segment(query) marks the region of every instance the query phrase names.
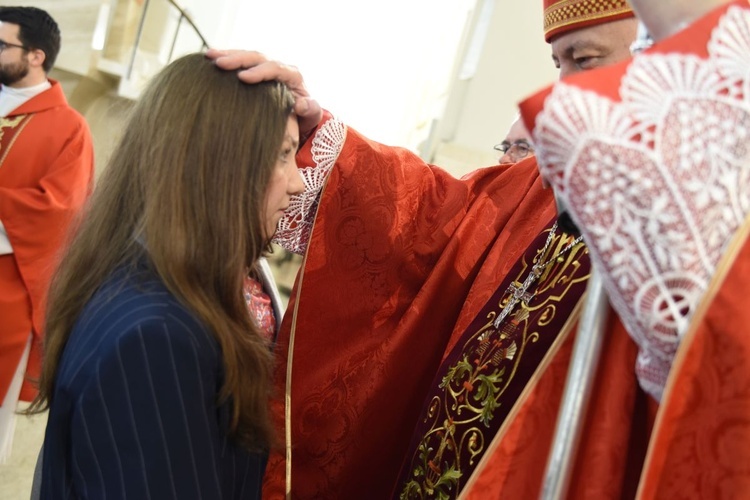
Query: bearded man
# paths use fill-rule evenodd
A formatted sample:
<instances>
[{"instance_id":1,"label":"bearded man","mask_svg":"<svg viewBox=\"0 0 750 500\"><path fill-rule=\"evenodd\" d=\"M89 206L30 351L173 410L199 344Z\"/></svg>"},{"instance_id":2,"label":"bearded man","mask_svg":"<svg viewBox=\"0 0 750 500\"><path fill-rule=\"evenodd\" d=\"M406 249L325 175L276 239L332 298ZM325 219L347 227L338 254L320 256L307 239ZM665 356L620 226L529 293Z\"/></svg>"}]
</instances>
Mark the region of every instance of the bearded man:
<instances>
[{"instance_id":1,"label":"bearded man","mask_svg":"<svg viewBox=\"0 0 750 500\"><path fill-rule=\"evenodd\" d=\"M37 394L31 380L38 378L41 356L45 298L50 278L70 221L83 204L90 191L94 170L92 141L88 127L83 118L68 105L59 82L46 78L60 50L60 33L56 22L43 10L31 7L0 7L0 402L0 462L9 455L18 401L31 401Z\"/></svg>"}]
</instances>

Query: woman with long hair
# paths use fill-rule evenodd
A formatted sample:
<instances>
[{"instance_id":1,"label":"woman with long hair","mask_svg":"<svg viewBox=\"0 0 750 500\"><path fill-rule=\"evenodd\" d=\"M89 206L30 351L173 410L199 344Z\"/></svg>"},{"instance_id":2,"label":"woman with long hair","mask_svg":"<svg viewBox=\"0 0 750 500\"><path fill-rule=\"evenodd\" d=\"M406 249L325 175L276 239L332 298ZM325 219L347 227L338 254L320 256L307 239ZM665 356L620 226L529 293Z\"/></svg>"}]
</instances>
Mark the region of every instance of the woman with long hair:
<instances>
[{"instance_id":1,"label":"woman with long hair","mask_svg":"<svg viewBox=\"0 0 750 500\"><path fill-rule=\"evenodd\" d=\"M248 313L242 283L265 251L291 196L302 191L303 185L294 162L299 132L291 92L281 83L242 84L233 73L220 70L199 53L176 60L155 77L135 107L122 138L100 180L53 281L48 302L44 366L34 410L50 409L43 454L42 498L260 498L260 484L273 438L269 414L271 345Z\"/></svg>"}]
</instances>

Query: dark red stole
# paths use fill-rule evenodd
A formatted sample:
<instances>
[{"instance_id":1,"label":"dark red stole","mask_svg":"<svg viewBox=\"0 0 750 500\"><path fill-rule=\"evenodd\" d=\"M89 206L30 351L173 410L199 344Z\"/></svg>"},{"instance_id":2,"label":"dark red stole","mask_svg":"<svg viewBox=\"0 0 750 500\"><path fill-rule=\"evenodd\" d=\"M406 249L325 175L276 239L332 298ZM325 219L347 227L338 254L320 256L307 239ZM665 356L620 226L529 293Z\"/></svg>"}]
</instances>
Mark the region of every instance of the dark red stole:
<instances>
[{"instance_id":1,"label":"dark red stole","mask_svg":"<svg viewBox=\"0 0 750 500\"><path fill-rule=\"evenodd\" d=\"M394 493L396 498L456 498L524 389L564 327L584 292L589 274L588 250L581 242L557 257L575 238L558 229L547 251L541 254L552 225L551 221L547 228L533 241L508 274L495 293L463 334L456 346L443 361L427 397ZM535 283L528 288L526 296L532 299L518 303L496 329L494 324L504 305L509 302L509 285L521 286L535 263L544 263L551 260Z\"/></svg>"}]
</instances>

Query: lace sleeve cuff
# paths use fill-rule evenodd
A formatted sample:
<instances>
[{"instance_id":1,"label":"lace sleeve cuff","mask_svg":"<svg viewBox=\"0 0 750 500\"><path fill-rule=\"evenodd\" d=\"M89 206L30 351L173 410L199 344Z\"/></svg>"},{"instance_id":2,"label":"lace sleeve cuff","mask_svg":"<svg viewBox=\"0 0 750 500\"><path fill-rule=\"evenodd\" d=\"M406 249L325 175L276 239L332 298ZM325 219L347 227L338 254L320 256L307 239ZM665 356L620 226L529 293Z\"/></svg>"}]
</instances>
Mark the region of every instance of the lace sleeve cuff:
<instances>
[{"instance_id":1,"label":"lace sleeve cuff","mask_svg":"<svg viewBox=\"0 0 750 500\"><path fill-rule=\"evenodd\" d=\"M324 123L317 128L312 137L303 147L297 155L298 168L304 182L305 188L304 192L292 198L289 208L279 223L273 241L288 251L301 255L305 253L312 230L314 220L321 194L328 177L343 147L346 137L346 127L342 122L327 114Z\"/></svg>"}]
</instances>

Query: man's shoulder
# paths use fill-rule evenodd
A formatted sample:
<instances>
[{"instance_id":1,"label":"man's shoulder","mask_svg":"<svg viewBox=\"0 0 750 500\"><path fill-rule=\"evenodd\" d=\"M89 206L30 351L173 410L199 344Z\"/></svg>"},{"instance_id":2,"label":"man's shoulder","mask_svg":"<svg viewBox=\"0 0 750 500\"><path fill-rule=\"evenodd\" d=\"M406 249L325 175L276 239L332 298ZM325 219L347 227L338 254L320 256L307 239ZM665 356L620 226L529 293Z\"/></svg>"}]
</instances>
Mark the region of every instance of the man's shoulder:
<instances>
[{"instance_id":1,"label":"man's shoulder","mask_svg":"<svg viewBox=\"0 0 750 500\"><path fill-rule=\"evenodd\" d=\"M32 113L29 122L24 128L29 137L33 137L35 142L39 141L47 146L39 150L41 155L59 154L65 150L74 151L79 155L93 150L93 137L89 126L86 120L81 114L66 103L58 106L50 107Z\"/></svg>"},{"instance_id":2,"label":"man's shoulder","mask_svg":"<svg viewBox=\"0 0 750 500\"><path fill-rule=\"evenodd\" d=\"M63 130L73 129L78 130L83 129L88 130L88 125L86 120L81 113L72 107L66 102L62 102L56 105L38 110L32 113L36 115L35 120L50 122L54 122Z\"/></svg>"},{"instance_id":3,"label":"man's shoulder","mask_svg":"<svg viewBox=\"0 0 750 500\"><path fill-rule=\"evenodd\" d=\"M51 86L33 97L28 101L17 109L18 114L31 114L38 115L47 119L55 119L70 126L81 127L87 127L86 120L77 110L70 106L60 83L54 80L50 80Z\"/></svg>"}]
</instances>

